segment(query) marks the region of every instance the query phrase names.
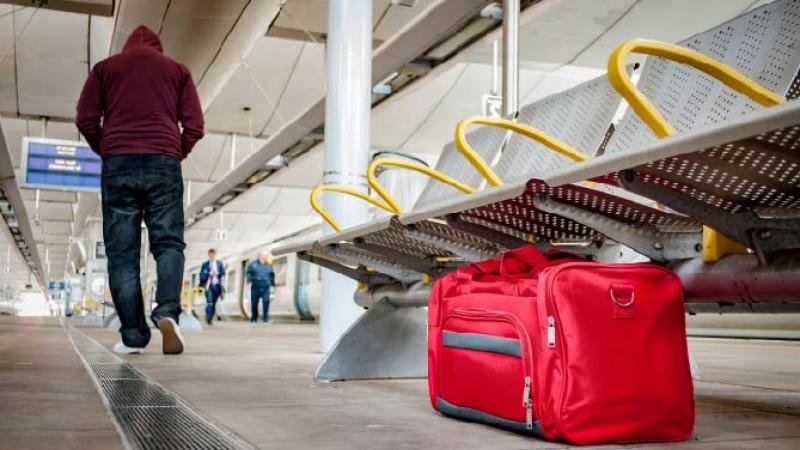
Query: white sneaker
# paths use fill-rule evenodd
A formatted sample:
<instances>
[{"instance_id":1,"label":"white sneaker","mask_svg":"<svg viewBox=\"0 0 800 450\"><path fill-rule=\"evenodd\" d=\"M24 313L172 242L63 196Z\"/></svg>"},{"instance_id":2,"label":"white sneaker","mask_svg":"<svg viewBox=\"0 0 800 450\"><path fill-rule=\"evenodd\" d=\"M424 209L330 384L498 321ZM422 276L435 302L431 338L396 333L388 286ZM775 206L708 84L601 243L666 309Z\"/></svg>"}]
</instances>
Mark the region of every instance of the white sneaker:
<instances>
[{"instance_id":1,"label":"white sneaker","mask_svg":"<svg viewBox=\"0 0 800 450\"><path fill-rule=\"evenodd\" d=\"M174 319L170 318L163 318L158 321L158 327L162 334L162 350L164 354L181 354L184 350L184 341L178 325Z\"/></svg>"},{"instance_id":2,"label":"white sneaker","mask_svg":"<svg viewBox=\"0 0 800 450\"><path fill-rule=\"evenodd\" d=\"M266 321L268 322L261 322L262 326L268 326L272 325L272 322L270 321Z\"/></svg>"},{"instance_id":3,"label":"white sneaker","mask_svg":"<svg viewBox=\"0 0 800 450\"><path fill-rule=\"evenodd\" d=\"M121 341L119 341L113 346L112 351L117 354L141 354L143 349L141 348L128 347Z\"/></svg>"}]
</instances>

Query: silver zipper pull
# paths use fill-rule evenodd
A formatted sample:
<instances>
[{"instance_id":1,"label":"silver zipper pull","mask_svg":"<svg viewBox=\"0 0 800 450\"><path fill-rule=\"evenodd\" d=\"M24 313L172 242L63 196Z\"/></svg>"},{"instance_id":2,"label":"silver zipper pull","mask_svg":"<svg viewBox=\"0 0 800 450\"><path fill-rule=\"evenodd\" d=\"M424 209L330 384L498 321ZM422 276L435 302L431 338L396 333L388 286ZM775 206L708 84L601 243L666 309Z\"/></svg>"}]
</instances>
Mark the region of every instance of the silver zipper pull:
<instances>
[{"instance_id":1,"label":"silver zipper pull","mask_svg":"<svg viewBox=\"0 0 800 450\"><path fill-rule=\"evenodd\" d=\"M531 405L531 377L527 376L524 379L524 387L522 405L523 407L527 407Z\"/></svg>"},{"instance_id":2,"label":"silver zipper pull","mask_svg":"<svg viewBox=\"0 0 800 450\"><path fill-rule=\"evenodd\" d=\"M533 428L533 413L532 408L530 405L526 407L526 426L527 430L532 430Z\"/></svg>"},{"instance_id":3,"label":"silver zipper pull","mask_svg":"<svg viewBox=\"0 0 800 450\"><path fill-rule=\"evenodd\" d=\"M553 316L548 316L547 321L548 325L547 332L547 346L550 348L555 348L556 333L555 332L555 320Z\"/></svg>"},{"instance_id":4,"label":"silver zipper pull","mask_svg":"<svg viewBox=\"0 0 800 450\"><path fill-rule=\"evenodd\" d=\"M524 379L523 404L526 410L526 426L527 430L533 430L533 416L531 394L531 377L527 376Z\"/></svg>"}]
</instances>

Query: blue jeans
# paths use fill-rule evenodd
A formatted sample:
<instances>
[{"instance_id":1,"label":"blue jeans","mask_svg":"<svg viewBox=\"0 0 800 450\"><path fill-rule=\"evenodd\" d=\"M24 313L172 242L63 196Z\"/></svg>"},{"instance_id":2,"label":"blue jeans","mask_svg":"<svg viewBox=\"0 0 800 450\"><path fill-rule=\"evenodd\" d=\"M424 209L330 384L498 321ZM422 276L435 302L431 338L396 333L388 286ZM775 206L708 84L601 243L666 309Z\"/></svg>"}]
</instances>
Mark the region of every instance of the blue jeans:
<instances>
[{"instance_id":1,"label":"blue jeans","mask_svg":"<svg viewBox=\"0 0 800 450\"><path fill-rule=\"evenodd\" d=\"M258 316L258 308L259 298L262 302L263 312L263 322L269 322L270 285L261 286L254 284L251 287L251 322L257 322Z\"/></svg>"},{"instance_id":2,"label":"blue jeans","mask_svg":"<svg viewBox=\"0 0 800 450\"><path fill-rule=\"evenodd\" d=\"M108 264L110 290L121 324L120 331L123 343L130 347L145 347L152 336L145 317L140 274L141 224L143 220L149 232L149 248L156 262L157 277L156 306L150 317L156 323L163 318L172 318L177 322L181 311L179 299L181 290L184 265L184 244L183 187L180 160L164 155L145 155L133 154L108 157L102 164L102 192L103 232Z\"/></svg>"},{"instance_id":3,"label":"blue jeans","mask_svg":"<svg viewBox=\"0 0 800 450\"><path fill-rule=\"evenodd\" d=\"M206 289L205 294L207 302L205 312L206 316L206 320L208 323L212 322L215 315L216 302L218 301L221 295L222 288L220 284L215 285L211 285Z\"/></svg>"}]
</instances>

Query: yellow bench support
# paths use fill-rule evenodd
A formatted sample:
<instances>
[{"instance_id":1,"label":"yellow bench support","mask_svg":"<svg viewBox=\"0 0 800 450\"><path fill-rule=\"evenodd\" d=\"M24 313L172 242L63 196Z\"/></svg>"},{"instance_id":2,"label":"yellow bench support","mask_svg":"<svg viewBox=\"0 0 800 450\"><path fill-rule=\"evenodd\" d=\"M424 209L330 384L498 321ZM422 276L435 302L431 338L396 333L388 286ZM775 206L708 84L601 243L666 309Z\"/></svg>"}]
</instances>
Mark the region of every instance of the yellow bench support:
<instances>
[{"instance_id":1,"label":"yellow bench support","mask_svg":"<svg viewBox=\"0 0 800 450\"><path fill-rule=\"evenodd\" d=\"M380 200L375 199L363 192L347 187L335 185L319 185L312 190L310 197L310 202L313 209L336 231L341 231L340 224L325 210L324 210L319 202L318 196L322 191L338 192L356 197L366 201L391 213L399 213L400 211L396 210L390 205Z\"/></svg>"},{"instance_id":2,"label":"yellow bench support","mask_svg":"<svg viewBox=\"0 0 800 450\"><path fill-rule=\"evenodd\" d=\"M583 161L592 158L587 154L575 149L562 141L536 128L523 124L500 118L474 116L461 120L457 125L455 131L455 145L458 150L486 180L492 186L498 186L504 184L481 155L471 147L466 138L466 128L471 124L490 126L509 130L535 140L556 152L577 161Z\"/></svg>"},{"instance_id":3,"label":"yellow bench support","mask_svg":"<svg viewBox=\"0 0 800 450\"><path fill-rule=\"evenodd\" d=\"M660 138L674 135L678 131L668 123L664 117L637 87L633 85L625 69L628 56L632 53L637 53L664 58L679 63L686 64L715 78L739 93L747 96L763 106L768 107L784 103L785 99L769 90L735 69L710 57L678 45L643 39L633 39L622 44L613 51L608 62L608 76L612 85L628 102L633 110L653 131ZM703 256L705 262L716 262L724 255L731 253L748 253L746 247L729 239L715 230L704 226L703 231Z\"/></svg>"},{"instance_id":4,"label":"yellow bench support","mask_svg":"<svg viewBox=\"0 0 800 450\"><path fill-rule=\"evenodd\" d=\"M369 184L383 200L397 212L402 213L402 208L397 202L378 181L376 174L378 168L382 166L390 166L403 168L422 173L436 180L449 185L465 193L470 194L476 192L476 189L457 180L441 172L419 163L404 160L387 158L379 158L372 161L368 169L367 175Z\"/></svg>"},{"instance_id":5,"label":"yellow bench support","mask_svg":"<svg viewBox=\"0 0 800 450\"><path fill-rule=\"evenodd\" d=\"M735 69L710 57L678 45L643 39L633 39L618 46L611 54L608 63L608 75L611 85L625 98L636 113L653 131L659 137L667 137L677 132L656 108L630 80L625 69L628 56L632 53L637 53L664 58L679 63L688 65L717 79L734 90L749 97L763 106L767 107L784 103L785 99L769 90Z\"/></svg>"}]
</instances>

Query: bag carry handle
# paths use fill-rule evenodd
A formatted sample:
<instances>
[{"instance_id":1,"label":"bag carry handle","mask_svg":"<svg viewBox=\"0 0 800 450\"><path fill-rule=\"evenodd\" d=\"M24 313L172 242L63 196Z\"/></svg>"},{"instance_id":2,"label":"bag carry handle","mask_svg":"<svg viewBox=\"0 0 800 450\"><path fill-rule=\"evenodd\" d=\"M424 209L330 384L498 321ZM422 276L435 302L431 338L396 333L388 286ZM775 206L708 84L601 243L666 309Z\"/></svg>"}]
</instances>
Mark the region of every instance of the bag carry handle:
<instances>
[{"instance_id":1,"label":"bag carry handle","mask_svg":"<svg viewBox=\"0 0 800 450\"><path fill-rule=\"evenodd\" d=\"M520 248L506 251L501 256L487 260L470 264L467 266L459 269L459 272L464 272L474 274L478 273L495 274L504 274L527 273L543 265L547 262L548 258L540 252L532 245L529 245Z\"/></svg>"},{"instance_id":2,"label":"bag carry handle","mask_svg":"<svg viewBox=\"0 0 800 450\"><path fill-rule=\"evenodd\" d=\"M484 261L473 263L456 271L457 284L461 295L470 295L474 276L480 274L490 274L499 275L503 281L499 286L505 295L519 296L519 281L512 275L529 273L542 266L548 261L547 257L530 244L524 247L504 252L501 256Z\"/></svg>"},{"instance_id":3,"label":"bag carry handle","mask_svg":"<svg viewBox=\"0 0 800 450\"><path fill-rule=\"evenodd\" d=\"M473 277L481 273L472 273L461 271L456 271L457 286L459 295L470 295L472 292ZM499 282L500 289L504 295L513 296L519 296L519 287L516 279L506 274L500 274L502 281Z\"/></svg>"}]
</instances>

